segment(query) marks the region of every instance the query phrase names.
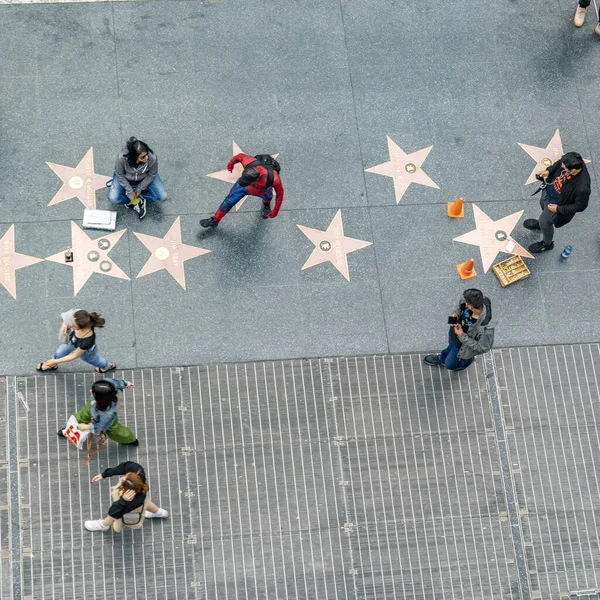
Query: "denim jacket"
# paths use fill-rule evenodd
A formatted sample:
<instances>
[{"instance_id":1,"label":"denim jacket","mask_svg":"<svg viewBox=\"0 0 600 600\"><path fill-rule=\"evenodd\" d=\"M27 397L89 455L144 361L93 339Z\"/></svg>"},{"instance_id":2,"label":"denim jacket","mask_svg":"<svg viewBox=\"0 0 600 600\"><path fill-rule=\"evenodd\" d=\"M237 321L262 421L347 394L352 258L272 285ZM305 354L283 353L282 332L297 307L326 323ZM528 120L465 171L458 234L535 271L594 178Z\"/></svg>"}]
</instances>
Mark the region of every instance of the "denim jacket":
<instances>
[{"instance_id":1,"label":"denim jacket","mask_svg":"<svg viewBox=\"0 0 600 600\"><path fill-rule=\"evenodd\" d=\"M112 426L117 416L117 403L112 403L107 410L101 411L96 408L96 401L91 397L91 410L92 420L90 423L90 431L95 434L98 434L101 430L106 431ZM119 390L125 389L127 385L125 380L110 378L105 379L111 382Z\"/></svg>"}]
</instances>

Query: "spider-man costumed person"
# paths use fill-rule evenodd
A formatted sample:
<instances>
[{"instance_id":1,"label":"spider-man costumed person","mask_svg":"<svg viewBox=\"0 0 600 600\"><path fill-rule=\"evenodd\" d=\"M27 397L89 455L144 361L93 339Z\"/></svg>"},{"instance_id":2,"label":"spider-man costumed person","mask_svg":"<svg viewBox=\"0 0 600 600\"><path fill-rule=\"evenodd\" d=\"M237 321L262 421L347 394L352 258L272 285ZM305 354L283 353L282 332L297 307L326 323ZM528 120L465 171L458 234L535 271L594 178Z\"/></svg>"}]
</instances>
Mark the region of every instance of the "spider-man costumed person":
<instances>
[{"instance_id":1,"label":"spider-man costumed person","mask_svg":"<svg viewBox=\"0 0 600 600\"><path fill-rule=\"evenodd\" d=\"M233 157L226 167L231 173L235 165L240 162L244 168L242 174L218 209L212 217L200 221L201 227L216 227L223 217L246 195L259 196L263 202L262 215L264 219L276 217L284 198L284 191L279 174L281 165L269 155L260 155L252 156L241 153ZM273 197L273 189L276 193L275 207L271 210L271 201Z\"/></svg>"}]
</instances>

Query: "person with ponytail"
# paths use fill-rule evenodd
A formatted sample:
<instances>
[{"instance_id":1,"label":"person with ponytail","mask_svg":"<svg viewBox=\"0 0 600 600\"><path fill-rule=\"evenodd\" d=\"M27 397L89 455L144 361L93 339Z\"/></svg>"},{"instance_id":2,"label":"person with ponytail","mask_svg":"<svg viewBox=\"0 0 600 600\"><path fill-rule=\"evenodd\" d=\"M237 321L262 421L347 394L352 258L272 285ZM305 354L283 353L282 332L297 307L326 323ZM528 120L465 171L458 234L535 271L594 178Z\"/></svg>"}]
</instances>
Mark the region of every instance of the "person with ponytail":
<instances>
[{"instance_id":1,"label":"person with ponytail","mask_svg":"<svg viewBox=\"0 0 600 600\"><path fill-rule=\"evenodd\" d=\"M117 412L118 396L117 391L134 387L133 383L120 379L103 379L94 382L90 389L91 397L88 401L74 416L78 423L78 428L83 431L88 430L97 435L104 431L107 437L117 443L125 445L138 446L139 442L135 434L128 428L119 422ZM60 437L65 437L62 429L57 432Z\"/></svg>"},{"instance_id":2,"label":"person with ponytail","mask_svg":"<svg viewBox=\"0 0 600 600\"><path fill-rule=\"evenodd\" d=\"M126 144L126 148L118 156L113 177L109 182L110 186L107 199L113 204L124 204L135 211L142 220L146 214L146 201L157 202L163 202L168 198L162 181L158 173L158 160L150 147L144 142L134 137L130 137Z\"/></svg>"},{"instance_id":3,"label":"person with ponytail","mask_svg":"<svg viewBox=\"0 0 600 600\"><path fill-rule=\"evenodd\" d=\"M103 473L97 475L90 481L95 482L117 475L121 476L117 484L111 488L112 503L108 511L108 515L103 519L85 521L84 526L89 531L108 531L112 528L116 533L120 533L125 525L134 530L142 527L145 518L167 518L169 515L168 511L151 502L149 496L149 487L146 482L146 477L143 467L137 463L130 461L126 461L115 467L106 469Z\"/></svg>"},{"instance_id":4,"label":"person with ponytail","mask_svg":"<svg viewBox=\"0 0 600 600\"><path fill-rule=\"evenodd\" d=\"M116 369L116 364L109 361L100 355L96 343L95 328L104 328L105 320L98 313L81 310L76 310L73 315L70 326L63 324L61 328L61 333L67 336L67 342L60 345L52 359L39 363L36 368L40 372L57 370L59 364L69 362L79 358L95 367L97 373L105 373Z\"/></svg>"}]
</instances>

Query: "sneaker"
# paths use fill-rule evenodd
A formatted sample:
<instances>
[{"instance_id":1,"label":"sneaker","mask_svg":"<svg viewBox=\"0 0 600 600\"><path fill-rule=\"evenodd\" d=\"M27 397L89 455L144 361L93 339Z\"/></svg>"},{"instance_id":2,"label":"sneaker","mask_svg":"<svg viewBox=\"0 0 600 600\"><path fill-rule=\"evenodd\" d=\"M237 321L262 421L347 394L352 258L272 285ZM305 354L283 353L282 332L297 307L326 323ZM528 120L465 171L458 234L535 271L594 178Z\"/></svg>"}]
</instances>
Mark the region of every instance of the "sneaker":
<instances>
[{"instance_id":1,"label":"sneaker","mask_svg":"<svg viewBox=\"0 0 600 600\"><path fill-rule=\"evenodd\" d=\"M582 7L578 5L576 11L574 18L574 23L576 27L580 27L583 26L587 10L587 8Z\"/></svg>"},{"instance_id":2,"label":"sneaker","mask_svg":"<svg viewBox=\"0 0 600 600\"><path fill-rule=\"evenodd\" d=\"M554 249L554 242L550 242L549 245L542 241L530 245L528 248L529 252L534 253L539 253Z\"/></svg>"},{"instance_id":3,"label":"sneaker","mask_svg":"<svg viewBox=\"0 0 600 600\"><path fill-rule=\"evenodd\" d=\"M205 228L209 228L209 227L213 228L218 226L218 223L214 217L209 217L211 218L200 220L200 225Z\"/></svg>"},{"instance_id":4,"label":"sneaker","mask_svg":"<svg viewBox=\"0 0 600 600\"><path fill-rule=\"evenodd\" d=\"M149 519L156 518L167 518L169 515L168 511L162 508L160 508L156 513L152 513L149 511L145 511L145 518Z\"/></svg>"},{"instance_id":5,"label":"sneaker","mask_svg":"<svg viewBox=\"0 0 600 600\"><path fill-rule=\"evenodd\" d=\"M429 354L431 355L426 355L424 358L424 362L429 365L432 366L440 366L442 363L441 359L439 355Z\"/></svg>"},{"instance_id":6,"label":"sneaker","mask_svg":"<svg viewBox=\"0 0 600 600\"><path fill-rule=\"evenodd\" d=\"M130 203L125 204L125 207L129 209L134 209L134 205L135 206L133 203L129 202Z\"/></svg>"},{"instance_id":7,"label":"sneaker","mask_svg":"<svg viewBox=\"0 0 600 600\"><path fill-rule=\"evenodd\" d=\"M88 521L85 521L84 526L88 531L103 531L103 532L107 531L111 528L103 524L103 520L92 520Z\"/></svg>"},{"instance_id":8,"label":"sneaker","mask_svg":"<svg viewBox=\"0 0 600 600\"><path fill-rule=\"evenodd\" d=\"M146 202L144 198L140 196L139 198L139 202L138 203L134 205L133 209L138 215L140 220L142 220L146 215Z\"/></svg>"},{"instance_id":9,"label":"sneaker","mask_svg":"<svg viewBox=\"0 0 600 600\"><path fill-rule=\"evenodd\" d=\"M267 219L269 214L271 211L271 206L269 201L269 203L265 202L263 202L262 214L262 218L265 219Z\"/></svg>"},{"instance_id":10,"label":"sneaker","mask_svg":"<svg viewBox=\"0 0 600 600\"><path fill-rule=\"evenodd\" d=\"M64 438L65 436L63 432L63 429L59 429L61 430L58 430L57 434L59 437L63 437Z\"/></svg>"},{"instance_id":11,"label":"sneaker","mask_svg":"<svg viewBox=\"0 0 600 600\"><path fill-rule=\"evenodd\" d=\"M523 224L523 225L526 229L533 230L541 230L538 219L526 219Z\"/></svg>"}]
</instances>

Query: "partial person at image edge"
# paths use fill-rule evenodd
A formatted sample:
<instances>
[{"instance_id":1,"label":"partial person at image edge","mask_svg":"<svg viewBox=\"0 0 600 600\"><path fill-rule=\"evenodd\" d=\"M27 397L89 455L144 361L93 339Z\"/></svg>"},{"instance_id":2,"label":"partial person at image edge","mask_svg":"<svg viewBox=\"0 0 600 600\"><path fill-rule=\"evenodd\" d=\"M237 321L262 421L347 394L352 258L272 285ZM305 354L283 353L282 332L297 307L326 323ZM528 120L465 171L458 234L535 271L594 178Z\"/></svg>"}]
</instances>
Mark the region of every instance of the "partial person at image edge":
<instances>
[{"instance_id":1,"label":"partial person at image edge","mask_svg":"<svg viewBox=\"0 0 600 600\"><path fill-rule=\"evenodd\" d=\"M439 354L431 354L424 357L424 361L431 366L445 366L448 370L459 371L466 369L473 361L475 356L483 354L491 350L494 340L495 324L492 320L492 313L491 302L479 289L468 289L464 292L457 311L451 315L451 320L456 320L456 324L450 325L448 335L448 346Z\"/></svg>"},{"instance_id":2,"label":"partial person at image edge","mask_svg":"<svg viewBox=\"0 0 600 600\"><path fill-rule=\"evenodd\" d=\"M579 0L574 18L574 22L575 26L579 28L583 26L588 8L591 4L591 0ZM600 15L599 17L599 21L594 30L596 34L600 36Z\"/></svg>"},{"instance_id":3,"label":"partial person at image edge","mask_svg":"<svg viewBox=\"0 0 600 600\"><path fill-rule=\"evenodd\" d=\"M530 245L527 249L532 253L539 253L554 249L554 229L562 227L571 221L576 213L585 211L588 206L591 190L591 179L584 161L581 155L575 152L568 152L545 171L538 173L538 177L544 180L545 186L541 193L540 204L542 213L538 219L526 219L523 224L525 228L534 231L541 231L543 239Z\"/></svg>"},{"instance_id":4,"label":"partial person at image edge","mask_svg":"<svg viewBox=\"0 0 600 600\"><path fill-rule=\"evenodd\" d=\"M150 147L144 142L134 137L130 137L126 144L126 148L120 153L117 159L113 176L108 194L108 200L113 204L123 204L132 209L137 213L141 220L146 216L146 202L163 202L168 198L163 183L158 172L158 159Z\"/></svg>"}]
</instances>

